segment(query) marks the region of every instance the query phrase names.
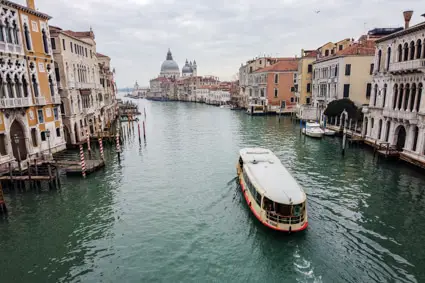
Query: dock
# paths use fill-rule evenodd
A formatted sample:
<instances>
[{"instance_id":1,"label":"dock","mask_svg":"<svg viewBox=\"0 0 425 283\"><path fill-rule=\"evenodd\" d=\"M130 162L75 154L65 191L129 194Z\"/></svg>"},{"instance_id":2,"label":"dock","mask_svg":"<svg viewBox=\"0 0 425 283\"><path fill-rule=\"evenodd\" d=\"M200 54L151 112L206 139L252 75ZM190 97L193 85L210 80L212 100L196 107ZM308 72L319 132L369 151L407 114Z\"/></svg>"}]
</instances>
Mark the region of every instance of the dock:
<instances>
[{"instance_id":1,"label":"dock","mask_svg":"<svg viewBox=\"0 0 425 283\"><path fill-rule=\"evenodd\" d=\"M66 160L62 161L58 161L57 163L65 173L67 175L82 175L82 170L80 161L69 161L71 160L65 161ZM105 167L105 162L102 160L97 159L95 160L87 160L85 161L86 169L85 171L87 175L88 174L92 173L104 167Z\"/></svg>"}]
</instances>

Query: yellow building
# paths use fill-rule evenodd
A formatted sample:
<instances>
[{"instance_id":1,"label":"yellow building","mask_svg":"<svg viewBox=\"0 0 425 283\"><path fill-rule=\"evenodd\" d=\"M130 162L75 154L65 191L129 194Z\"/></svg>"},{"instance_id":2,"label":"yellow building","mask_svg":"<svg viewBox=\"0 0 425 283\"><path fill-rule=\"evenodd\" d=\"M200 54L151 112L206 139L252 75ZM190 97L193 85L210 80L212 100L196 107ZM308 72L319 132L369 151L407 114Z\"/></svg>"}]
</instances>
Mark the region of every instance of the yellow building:
<instances>
[{"instance_id":1,"label":"yellow building","mask_svg":"<svg viewBox=\"0 0 425 283\"><path fill-rule=\"evenodd\" d=\"M312 83L313 62L315 61L318 53L316 50L302 50L300 59L298 63L297 80L295 87L295 94L297 98L298 109L300 105L308 105L311 103Z\"/></svg>"},{"instance_id":2,"label":"yellow building","mask_svg":"<svg viewBox=\"0 0 425 283\"><path fill-rule=\"evenodd\" d=\"M25 108L27 123L21 125L24 138L27 140L26 147L21 149L28 152L28 156L53 153L66 147L63 135L63 129L61 121L60 107L59 106L61 102L56 85L54 64L48 24L49 16L36 10L34 0L27 0L27 6L20 5L7 1L9 6L15 8L18 12L19 24L23 49L25 56L28 79L28 85L32 98L29 107Z\"/></svg>"}]
</instances>

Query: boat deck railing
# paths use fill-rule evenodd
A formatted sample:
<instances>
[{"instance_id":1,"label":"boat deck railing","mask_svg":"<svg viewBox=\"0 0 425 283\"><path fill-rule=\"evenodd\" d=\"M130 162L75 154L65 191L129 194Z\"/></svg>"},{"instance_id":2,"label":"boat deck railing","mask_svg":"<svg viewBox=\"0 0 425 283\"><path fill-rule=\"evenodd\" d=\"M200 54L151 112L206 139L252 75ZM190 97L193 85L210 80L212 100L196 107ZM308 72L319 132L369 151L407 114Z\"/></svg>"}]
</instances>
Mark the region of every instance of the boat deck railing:
<instances>
[{"instance_id":1,"label":"boat deck railing","mask_svg":"<svg viewBox=\"0 0 425 283\"><path fill-rule=\"evenodd\" d=\"M296 216L284 216L274 213L275 212L266 211L266 215L268 219L278 223L287 224L298 224L303 222L304 220L304 215Z\"/></svg>"}]
</instances>

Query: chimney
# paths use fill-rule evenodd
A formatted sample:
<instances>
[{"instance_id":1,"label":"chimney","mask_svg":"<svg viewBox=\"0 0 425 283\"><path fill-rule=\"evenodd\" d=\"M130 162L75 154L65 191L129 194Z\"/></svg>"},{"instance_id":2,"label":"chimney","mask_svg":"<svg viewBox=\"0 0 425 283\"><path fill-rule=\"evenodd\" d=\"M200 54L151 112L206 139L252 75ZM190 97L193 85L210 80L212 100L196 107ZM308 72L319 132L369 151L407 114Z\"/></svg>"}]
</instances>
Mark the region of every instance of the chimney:
<instances>
[{"instance_id":1,"label":"chimney","mask_svg":"<svg viewBox=\"0 0 425 283\"><path fill-rule=\"evenodd\" d=\"M26 0L27 6L27 8L34 10L35 10L35 5L34 0Z\"/></svg>"},{"instance_id":2,"label":"chimney","mask_svg":"<svg viewBox=\"0 0 425 283\"><path fill-rule=\"evenodd\" d=\"M408 11L404 11L403 14L405 22L405 29L408 29L409 28L409 24L413 13L414 12L410 10Z\"/></svg>"}]
</instances>

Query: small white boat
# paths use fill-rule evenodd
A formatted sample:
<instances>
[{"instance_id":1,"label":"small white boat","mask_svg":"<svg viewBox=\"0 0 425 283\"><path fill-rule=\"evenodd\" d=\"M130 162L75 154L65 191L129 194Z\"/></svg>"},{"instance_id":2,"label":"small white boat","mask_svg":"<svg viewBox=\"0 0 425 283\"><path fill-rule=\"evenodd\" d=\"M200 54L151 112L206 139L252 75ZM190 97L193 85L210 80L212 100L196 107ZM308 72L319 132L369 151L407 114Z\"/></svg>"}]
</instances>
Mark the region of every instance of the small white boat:
<instances>
[{"instance_id":1,"label":"small white boat","mask_svg":"<svg viewBox=\"0 0 425 283\"><path fill-rule=\"evenodd\" d=\"M308 227L307 204L307 200L306 195L302 188L272 151L261 148L245 148L240 150L237 171L242 191L248 206L257 219L264 225L274 230L290 232L302 231Z\"/></svg>"},{"instance_id":2,"label":"small white boat","mask_svg":"<svg viewBox=\"0 0 425 283\"><path fill-rule=\"evenodd\" d=\"M307 122L305 127L302 129L302 133L308 136L316 138L322 138L325 133L321 128L319 124L314 122Z\"/></svg>"},{"instance_id":3,"label":"small white boat","mask_svg":"<svg viewBox=\"0 0 425 283\"><path fill-rule=\"evenodd\" d=\"M337 133L335 131L325 128L324 133L324 135L329 136L333 136Z\"/></svg>"},{"instance_id":4,"label":"small white boat","mask_svg":"<svg viewBox=\"0 0 425 283\"><path fill-rule=\"evenodd\" d=\"M221 105L220 108L225 109L230 109L233 107L230 105Z\"/></svg>"}]
</instances>

